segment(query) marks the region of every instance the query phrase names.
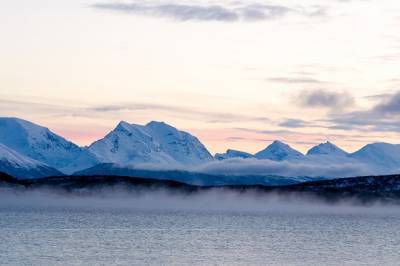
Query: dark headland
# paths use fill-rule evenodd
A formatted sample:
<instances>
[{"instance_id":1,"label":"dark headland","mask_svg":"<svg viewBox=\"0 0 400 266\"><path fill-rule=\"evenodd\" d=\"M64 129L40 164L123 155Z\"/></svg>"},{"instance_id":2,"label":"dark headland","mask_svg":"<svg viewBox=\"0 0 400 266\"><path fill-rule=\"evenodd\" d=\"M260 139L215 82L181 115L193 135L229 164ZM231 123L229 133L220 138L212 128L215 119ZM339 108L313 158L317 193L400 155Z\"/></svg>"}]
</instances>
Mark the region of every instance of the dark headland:
<instances>
[{"instance_id":1,"label":"dark headland","mask_svg":"<svg viewBox=\"0 0 400 266\"><path fill-rule=\"evenodd\" d=\"M206 192L211 190L222 191L230 191L240 193L252 192L261 193L276 193L280 195L291 194L298 194L308 196L314 196L329 201L337 201L343 199L356 199L365 202L377 200L396 202L400 202L400 175L372 176L368 176L327 180L308 182L292 185L275 186L253 185L206 186L192 185L177 181L135 177L129 176L108 176L104 175L86 176L59 176L34 179L18 179L4 173L0 173L0 192L2 189L13 190L29 190L42 189L59 191L78 194L95 193L97 190L117 187L133 193L137 193L162 190L174 193L179 193L188 194Z\"/></svg>"}]
</instances>

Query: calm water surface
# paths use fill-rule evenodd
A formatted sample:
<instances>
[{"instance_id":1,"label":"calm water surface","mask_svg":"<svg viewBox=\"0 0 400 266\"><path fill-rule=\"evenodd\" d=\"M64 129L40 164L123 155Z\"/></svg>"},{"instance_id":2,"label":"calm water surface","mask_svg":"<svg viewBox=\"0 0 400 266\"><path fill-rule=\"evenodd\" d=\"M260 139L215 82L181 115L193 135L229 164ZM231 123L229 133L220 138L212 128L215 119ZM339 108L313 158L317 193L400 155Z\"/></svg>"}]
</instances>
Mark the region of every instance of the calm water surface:
<instances>
[{"instance_id":1,"label":"calm water surface","mask_svg":"<svg viewBox=\"0 0 400 266\"><path fill-rule=\"evenodd\" d=\"M260 211L226 211L146 210L63 207L10 207L0 206L0 265L189 265L359 265L400 265L400 215L396 213L357 212L333 213L326 212Z\"/></svg>"}]
</instances>

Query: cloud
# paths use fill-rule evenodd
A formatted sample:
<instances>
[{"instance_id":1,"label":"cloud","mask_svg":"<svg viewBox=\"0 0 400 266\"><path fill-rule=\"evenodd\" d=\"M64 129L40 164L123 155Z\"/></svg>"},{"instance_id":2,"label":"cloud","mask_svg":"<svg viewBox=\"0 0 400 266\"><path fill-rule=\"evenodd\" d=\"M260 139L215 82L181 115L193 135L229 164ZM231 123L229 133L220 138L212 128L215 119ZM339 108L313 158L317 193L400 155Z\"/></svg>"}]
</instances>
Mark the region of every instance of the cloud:
<instances>
[{"instance_id":1,"label":"cloud","mask_svg":"<svg viewBox=\"0 0 400 266\"><path fill-rule=\"evenodd\" d=\"M200 21L227 21L225 22L236 21L239 19L239 14L233 10L230 10L218 5L206 6L178 4L152 4L136 2L134 3L123 3L95 4L93 7L101 9L111 10L135 14L151 16L157 16L171 18L181 21L195 20Z\"/></svg>"},{"instance_id":2,"label":"cloud","mask_svg":"<svg viewBox=\"0 0 400 266\"><path fill-rule=\"evenodd\" d=\"M105 105L101 105L88 108L89 111L102 112L100 113L117 112L127 111L146 110L161 110L178 112L187 111L186 108L182 108L174 106L162 105L157 104L139 103L127 103L127 104Z\"/></svg>"},{"instance_id":3,"label":"cloud","mask_svg":"<svg viewBox=\"0 0 400 266\"><path fill-rule=\"evenodd\" d=\"M373 101L378 101L376 100L380 101L384 100L390 97L391 97L392 94L388 93L384 93L380 94L376 94L372 95L364 96L365 99Z\"/></svg>"},{"instance_id":4,"label":"cloud","mask_svg":"<svg viewBox=\"0 0 400 266\"><path fill-rule=\"evenodd\" d=\"M278 124L280 127L293 128L298 128L307 127L311 126L311 123L300 119L287 119Z\"/></svg>"},{"instance_id":5,"label":"cloud","mask_svg":"<svg viewBox=\"0 0 400 266\"><path fill-rule=\"evenodd\" d=\"M317 84L326 83L324 82L316 79L310 78L299 78L281 77L274 77L266 79L267 81L279 83L294 84Z\"/></svg>"},{"instance_id":6,"label":"cloud","mask_svg":"<svg viewBox=\"0 0 400 266\"><path fill-rule=\"evenodd\" d=\"M385 95L385 97L380 97L378 103L369 110L352 112L343 114L332 114L327 121L333 124L332 128L347 130L354 129L363 129L361 130L384 132L384 131L393 132L400 132L400 126L399 122L400 116L400 92L397 92L390 95Z\"/></svg>"},{"instance_id":7,"label":"cloud","mask_svg":"<svg viewBox=\"0 0 400 266\"><path fill-rule=\"evenodd\" d=\"M398 62L398 61L400 58L400 53L392 53L390 54L386 54L372 57L373 60L375 60L388 63L394 62Z\"/></svg>"},{"instance_id":8,"label":"cloud","mask_svg":"<svg viewBox=\"0 0 400 266\"><path fill-rule=\"evenodd\" d=\"M218 4L191 3L173 2L137 1L131 2L105 3L96 3L91 7L98 9L114 11L137 15L168 18L177 21L212 21L225 22L248 21L261 21L277 19L285 16L290 12L304 16L310 17L324 14L324 9L320 7L306 8L299 8L293 9L283 5L261 4L254 3L248 4L244 4L236 1L235 5L225 6Z\"/></svg>"},{"instance_id":9,"label":"cloud","mask_svg":"<svg viewBox=\"0 0 400 266\"><path fill-rule=\"evenodd\" d=\"M389 115L399 115L400 113L400 92L398 92L388 97L384 98L378 105L376 105L372 111L378 113L378 114Z\"/></svg>"},{"instance_id":10,"label":"cloud","mask_svg":"<svg viewBox=\"0 0 400 266\"><path fill-rule=\"evenodd\" d=\"M369 175L375 173L367 165L353 159L345 157L341 159L327 160L323 160L316 158L309 158L305 156L301 159L295 160L291 160L275 161L266 159L248 158L232 158L220 161L218 160L211 161L197 166L186 166L179 164L161 164L147 163L126 165L120 166L125 169L142 169L162 171L165 170L183 170L196 173L202 173L214 175L221 175L230 177L241 176L277 176L294 178L313 177L323 177L328 178L347 177Z\"/></svg>"},{"instance_id":11,"label":"cloud","mask_svg":"<svg viewBox=\"0 0 400 266\"><path fill-rule=\"evenodd\" d=\"M341 108L348 107L354 105L354 98L349 94L345 92L337 92L325 90L303 90L300 94L296 96L296 100L300 105L305 107L330 108Z\"/></svg>"},{"instance_id":12,"label":"cloud","mask_svg":"<svg viewBox=\"0 0 400 266\"><path fill-rule=\"evenodd\" d=\"M276 139L269 138L271 139L263 138L254 138L242 137L238 137L232 136L234 137L227 137L226 140L229 141L236 142L245 141L258 142L265 143L274 141Z\"/></svg>"},{"instance_id":13,"label":"cloud","mask_svg":"<svg viewBox=\"0 0 400 266\"><path fill-rule=\"evenodd\" d=\"M285 142L291 143L304 144L309 144L313 145L319 143L327 141L345 141L356 142L352 140L364 143L369 142L373 142L377 139L381 139L383 137L379 134L373 135L370 134L366 135L362 134L346 133L342 134L325 132L323 131L305 132L290 130L266 130L258 129L238 128L234 129L239 130L245 132L261 135L266 137L264 138L243 137L242 140L253 141L254 139L265 140L264 142L270 142L274 140L279 139ZM328 127L330 126L315 125L315 127L327 128L331 128L334 126ZM241 139L237 139L237 141L241 141Z\"/></svg>"},{"instance_id":14,"label":"cloud","mask_svg":"<svg viewBox=\"0 0 400 266\"><path fill-rule=\"evenodd\" d=\"M87 109L90 112L111 114L121 112L129 112L134 111L147 110L162 111L181 118L196 119L201 119L209 123L221 123L244 122L254 121L259 122L263 122L267 123L271 121L269 118L260 116L249 116L238 114L197 110L191 107L178 106L157 104L145 103L122 103L124 104L108 105L102 105L91 107Z\"/></svg>"},{"instance_id":15,"label":"cloud","mask_svg":"<svg viewBox=\"0 0 400 266\"><path fill-rule=\"evenodd\" d=\"M196 170L210 174L233 175L275 175L289 177L302 177L306 176L311 177L341 177L358 176L368 174L369 170L364 164L351 162L352 163L324 164L311 162L297 162L262 160L251 158L246 159L240 158L234 158L221 161L215 161L201 166Z\"/></svg>"},{"instance_id":16,"label":"cloud","mask_svg":"<svg viewBox=\"0 0 400 266\"><path fill-rule=\"evenodd\" d=\"M57 118L85 118L106 120L114 121L124 119L144 119L153 120L157 118L168 116L169 119L178 118L192 120L198 120L209 123L221 123L248 122L253 122L269 123L272 121L268 117L247 115L235 113L212 111L202 109L198 109L188 106L161 104L156 104L144 102L139 102L123 103L108 105L98 105L83 107L78 107L73 105L53 104L11 99L2 99L0 96L0 113L6 116L24 117L29 120L37 120L37 116L42 119Z\"/></svg>"}]
</instances>

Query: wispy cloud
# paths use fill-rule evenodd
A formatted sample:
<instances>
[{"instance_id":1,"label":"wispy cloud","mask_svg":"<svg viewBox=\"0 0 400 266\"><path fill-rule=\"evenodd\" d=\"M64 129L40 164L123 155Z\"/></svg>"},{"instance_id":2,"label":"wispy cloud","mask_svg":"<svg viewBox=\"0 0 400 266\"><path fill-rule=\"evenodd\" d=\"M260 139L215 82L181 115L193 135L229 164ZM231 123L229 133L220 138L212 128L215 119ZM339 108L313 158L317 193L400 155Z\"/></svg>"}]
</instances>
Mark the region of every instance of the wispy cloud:
<instances>
[{"instance_id":1,"label":"wispy cloud","mask_svg":"<svg viewBox=\"0 0 400 266\"><path fill-rule=\"evenodd\" d=\"M88 109L89 111L99 113L119 113L137 111L139 110L160 111L167 113L180 118L196 119L200 119L205 122L212 123L223 123L244 122L248 122L252 121L268 123L271 121L268 117L256 116L250 116L246 115L229 113L208 111L202 110L198 110L192 107L165 105L160 104L140 103L126 103L128 104L109 105L105 105L95 106Z\"/></svg>"},{"instance_id":2,"label":"wispy cloud","mask_svg":"<svg viewBox=\"0 0 400 266\"><path fill-rule=\"evenodd\" d=\"M28 113L32 116L38 116L44 118L72 118L85 118L107 120L129 119L133 114L136 118L140 117L142 118L155 119L154 115L157 114L167 115L172 118L179 118L191 120L198 120L209 123L216 123L255 122L270 123L271 121L268 117L247 115L236 113L220 112L194 108L189 106L156 104L143 102L123 103L110 105L80 106L67 105L57 104L59 105L44 103L19 100L0 99L0 112L9 116L16 116L20 117L24 114Z\"/></svg>"},{"instance_id":3,"label":"wispy cloud","mask_svg":"<svg viewBox=\"0 0 400 266\"><path fill-rule=\"evenodd\" d=\"M307 78L299 77L301 78L285 77L273 77L271 78L267 78L266 81L268 81L277 83L296 84L321 84L326 82L317 79L311 78Z\"/></svg>"},{"instance_id":4,"label":"wispy cloud","mask_svg":"<svg viewBox=\"0 0 400 266\"><path fill-rule=\"evenodd\" d=\"M290 143L300 143L298 144L310 143L315 144L327 141L352 141L353 139L363 143L372 142L381 139L381 135L378 134L374 135L368 134L344 133L335 133L324 131L305 132L294 130L268 130L249 128L234 128L236 130L249 133L253 133L262 136L262 138L258 138L250 135L249 137L244 137L241 139L237 139L237 141L247 141L255 139L264 139L266 142L278 139Z\"/></svg>"},{"instance_id":5,"label":"wispy cloud","mask_svg":"<svg viewBox=\"0 0 400 266\"><path fill-rule=\"evenodd\" d=\"M304 8L296 8L296 9L281 5L263 4L255 3L245 4L238 2L230 5L210 4L191 2L172 2L146 1L133 1L131 2L97 3L91 6L97 9L115 11L130 14L147 16L168 18L177 21L212 21L225 22L248 21L259 21L272 20L283 17L290 13L294 13L300 15L312 17L313 16L320 16L324 14L324 10L322 7Z\"/></svg>"}]
</instances>

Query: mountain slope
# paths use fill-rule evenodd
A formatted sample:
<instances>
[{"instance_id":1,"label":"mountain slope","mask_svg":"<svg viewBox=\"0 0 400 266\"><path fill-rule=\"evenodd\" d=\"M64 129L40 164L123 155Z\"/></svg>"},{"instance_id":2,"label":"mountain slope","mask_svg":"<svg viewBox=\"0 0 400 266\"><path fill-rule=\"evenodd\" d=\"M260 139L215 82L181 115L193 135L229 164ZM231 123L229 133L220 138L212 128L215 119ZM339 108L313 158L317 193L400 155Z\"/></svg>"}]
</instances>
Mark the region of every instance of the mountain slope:
<instances>
[{"instance_id":1,"label":"mountain slope","mask_svg":"<svg viewBox=\"0 0 400 266\"><path fill-rule=\"evenodd\" d=\"M94 157L87 151L68 141L52 132L47 128L35 124L18 118L0 118L0 142L10 148L23 155L46 164L61 171L71 172L89 167L97 163Z\"/></svg>"},{"instance_id":2,"label":"mountain slope","mask_svg":"<svg viewBox=\"0 0 400 266\"><path fill-rule=\"evenodd\" d=\"M93 143L88 149L91 153L95 154L101 162L106 162L123 164L142 163L153 163L161 165L166 165L176 164L189 166L199 164L213 160L213 158L202 143L195 137L186 132L180 131L173 127L161 122L151 122L143 126L129 123L121 121L114 130L107 134L104 138Z\"/></svg>"},{"instance_id":3,"label":"mountain slope","mask_svg":"<svg viewBox=\"0 0 400 266\"><path fill-rule=\"evenodd\" d=\"M299 159L303 157L304 157L304 155L298 151L292 148L288 145L282 142L279 141L275 141L271 144L265 149L255 154L255 157L259 159L267 159L275 161L279 161L291 159Z\"/></svg>"},{"instance_id":4,"label":"mountain slope","mask_svg":"<svg viewBox=\"0 0 400 266\"><path fill-rule=\"evenodd\" d=\"M322 143L318 145L313 147L309 150L304 158L304 161L318 165L331 165L332 167L342 165L357 165L361 168L366 169L369 168L362 163L355 159L350 157L349 154L335 145L328 141L329 142ZM372 173L366 170L366 173Z\"/></svg>"},{"instance_id":5,"label":"mountain slope","mask_svg":"<svg viewBox=\"0 0 400 266\"><path fill-rule=\"evenodd\" d=\"M214 158L218 160L223 160L233 158L253 158L254 156L252 154L240 151L229 149L224 153L219 153L215 154Z\"/></svg>"},{"instance_id":6,"label":"mountain slope","mask_svg":"<svg viewBox=\"0 0 400 266\"><path fill-rule=\"evenodd\" d=\"M400 171L400 145L391 144L387 143L373 143L365 146L359 150L354 153L350 155L350 157L364 163L374 170L374 174L391 173L395 173Z\"/></svg>"},{"instance_id":7,"label":"mountain slope","mask_svg":"<svg viewBox=\"0 0 400 266\"><path fill-rule=\"evenodd\" d=\"M55 169L48 166L43 163L34 160L22 155L0 143L0 171L19 178L35 178L49 176L53 176L62 175L62 173Z\"/></svg>"},{"instance_id":8,"label":"mountain slope","mask_svg":"<svg viewBox=\"0 0 400 266\"><path fill-rule=\"evenodd\" d=\"M349 154L335 145L328 141L324 143L322 143L320 144L311 148L307 153L307 155L325 155L342 156L346 156Z\"/></svg>"}]
</instances>

